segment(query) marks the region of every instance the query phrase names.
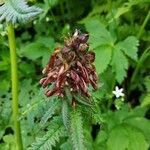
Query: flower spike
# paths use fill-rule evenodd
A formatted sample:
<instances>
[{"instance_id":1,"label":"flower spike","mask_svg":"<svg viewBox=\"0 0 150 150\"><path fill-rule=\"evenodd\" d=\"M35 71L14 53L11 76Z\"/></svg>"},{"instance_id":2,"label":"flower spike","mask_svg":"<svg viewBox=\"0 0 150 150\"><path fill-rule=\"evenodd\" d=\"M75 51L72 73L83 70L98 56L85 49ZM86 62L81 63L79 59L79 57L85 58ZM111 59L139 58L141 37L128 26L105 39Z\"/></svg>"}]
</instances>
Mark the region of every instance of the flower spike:
<instances>
[{"instance_id":1,"label":"flower spike","mask_svg":"<svg viewBox=\"0 0 150 150\"><path fill-rule=\"evenodd\" d=\"M95 59L95 53L91 51L87 51L89 47L87 42L90 35L86 34L82 34L79 30L75 30L74 34L70 37L66 39L65 38L64 47L60 48L56 48L50 58L48 63L44 69L43 70L44 77L40 80L40 84L45 88L45 86L47 90L45 94L49 97L53 95L62 97L67 96L66 91L67 88L69 90L72 95L76 95L80 95L84 97L90 97L90 94L88 88L90 84L96 91L97 87L98 78L95 67L93 63ZM72 96L74 102L76 98ZM51 85L50 87L49 89L49 85Z\"/></svg>"}]
</instances>

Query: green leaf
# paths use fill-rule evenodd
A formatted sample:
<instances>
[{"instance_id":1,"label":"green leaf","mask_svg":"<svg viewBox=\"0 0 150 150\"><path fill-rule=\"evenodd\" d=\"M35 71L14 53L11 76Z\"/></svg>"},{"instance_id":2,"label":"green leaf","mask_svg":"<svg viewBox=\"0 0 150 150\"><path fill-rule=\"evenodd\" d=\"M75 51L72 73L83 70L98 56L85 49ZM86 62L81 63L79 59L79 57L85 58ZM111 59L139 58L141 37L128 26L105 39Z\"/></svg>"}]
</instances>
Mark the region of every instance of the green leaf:
<instances>
[{"instance_id":1,"label":"green leaf","mask_svg":"<svg viewBox=\"0 0 150 150\"><path fill-rule=\"evenodd\" d=\"M98 133L98 134L95 140L94 146L98 148L100 146L103 144L104 145L106 145L106 142L105 142L107 139L107 134L104 130L100 130Z\"/></svg>"},{"instance_id":2,"label":"green leaf","mask_svg":"<svg viewBox=\"0 0 150 150\"><path fill-rule=\"evenodd\" d=\"M103 45L98 47L94 50L96 54L96 58L95 63L96 69L99 74L103 73L107 68L109 64L111 59L112 51L111 47L108 45Z\"/></svg>"},{"instance_id":3,"label":"green leaf","mask_svg":"<svg viewBox=\"0 0 150 150\"><path fill-rule=\"evenodd\" d=\"M14 140L14 136L11 134L7 134L9 135L5 135L3 138L4 142L10 144L15 144Z\"/></svg>"},{"instance_id":4,"label":"green leaf","mask_svg":"<svg viewBox=\"0 0 150 150\"><path fill-rule=\"evenodd\" d=\"M28 74L32 75L30 74L35 74L35 66L32 64L30 64L26 62L23 62L19 64L19 69L21 70L23 75L30 75Z\"/></svg>"},{"instance_id":5,"label":"green leaf","mask_svg":"<svg viewBox=\"0 0 150 150\"><path fill-rule=\"evenodd\" d=\"M128 63L127 59L123 54L121 50L120 52L119 46L118 48L117 44L113 50L112 62L113 70L116 74L116 80L120 83L121 83L126 75L126 71L128 67Z\"/></svg>"},{"instance_id":6,"label":"green leaf","mask_svg":"<svg viewBox=\"0 0 150 150\"><path fill-rule=\"evenodd\" d=\"M150 104L150 94L147 94L144 98L141 104L142 107L149 106Z\"/></svg>"},{"instance_id":7,"label":"green leaf","mask_svg":"<svg viewBox=\"0 0 150 150\"><path fill-rule=\"evenodd\" d=\"M69 138L67 141L63 143L60 147L61 150L72 150L71 140L70 142Z\"/></svg>"},{"instance_id":8,"label":"green leaf","mask_svg":"<svg viewBox=\"0 0 150 150\"><path fill-rule=\"evenodd\" d=\"M55 118L51 123L48 131L43 137L37 138L36 137L36 141L32 144L30 148L27 149L30 150L52 150L52 146L55 146L56 144L56 142L58 142L60 137L63 136L64 136L64 127L62 123L61 121L60 123L60 118Z\"/></svg>"},{"instance_id":9,"label":"green leaf","mask_svg":"<svg viewBox=\"0 0 150 150\"><path fill-rule=\"evenodd\" d=\"M128 146L129 142L129 139L128 141L126 130L123 126L119 125L120 126L117 126L113 129L112 130L110 133L107 143L107 147L108 149L106 150L126 150Z\"/></svg>"},{"instance_id":10,"label":"green leaf","mask_svg":"<svg viewBox=\"0 0 150 150\"><path fill-rule=\"evenodd\" d=\"M132 117L125 119L124 122L133 127L139 129L139 131L141 131L145 137L148 142L149 144L150 142L150 120L146 119L147 118L137 117L132 118L134 117L130 118Z\"/></svg>"},{"instance_id":11,"label":"green leaf","mask_svg":"<svg viewBox=\"0 0 150 150\"><path fill-rule=\"evenodd\" d=\"M69 123L68 119L69 115L68 112L69 110L67 101L63 99L62 102L62 117L63 123L67 130L68 128L68 121Z\"/></svg>"},{"instance_id":12,"label":"green leaf","mask_svg":"<svg viewBox=\"0 0 150 150\"><path fill-rule=\"evenodd\" d=\"M30 44L26 45L25 46L21 48L21 55L22 55L32 60L35 60L39 58L42 58L42 66L44 67L47 63L49 59L50 55L53 50L55 46L55 43L53 38L49 37L39 37L36 41Z\"/></svg>"},{"instance_id":13,"label":"green leaf","mask_svg":"<svg viewBox=\"0 0 150 150\"><path fill-rule=\"evenodd\" d=\"M37 42L43 45L49 49L51 50L49 51L53 51L53 50L55 46L55 42L53 38L51 37L44 37L42 36L41 38L41 36L37 39L36 43Z\"/></svg>"},{"instance_id":14,"label":"green leaf","mask_svg":"<svg viewBox=\"0 0 150 150\"><path fill-rule=\"evenodd\" d=\"M107 146L108 150L127 150L125 149L130 150L147 150L148 148L148 144L145 139L144 135L138 130L135 128L134 128L131 126L124 124L120 124L122 125L119 125L112 129L109 135L108 141L107 142Z\"/></svg>"},{"instance_id":15,"label":"green leaf","mask_svg":"<svg viewBox=\"0 0 150 150\"><path fill-rule=\"evenodd\" d=\"M147 90L147 92L150 92L150 74L148 77L147 75L144 79L144 84Z\"/></svg>"},{"instance_id":16,"label":"green leaf","mask_svg":"<svg viewBox=\"0 0 150 150\"><path fill-rule=\"evenodd\" d=\"M73 109L72 113L71 111L70 130L71 134L70 135L72 141L73 147L74 150L83 150L85 149L84 144L84 139L83 130L83 126L81 114L79 110Z\"/></svg>"},{"instance_id":17,"label":"green leaf","mask_svg":"<svg viewBox=\"0 0 150 150\"><path fill-rule=\"evenodd\" d=\"M85 24L86 28L90 35L89 42L92 49L94 49L100 46L101 45L110 44L110 46L113 42L113 40L110 34L106 29L104 25L98 20L90 20L86 23Z\"/></svg>"},{"instance_id":18,"label":"green leaf","mask_svg":"<svg viewBox=\"0 0 150 150\"><path fill-rule=\"evenodd\" d=\"M39 8L34 6L28 6L26 1L24 0L5 0L5 3L1 6L0 7L0 21L6 20L8 22L12 22L14 24L18 22L24 23L29 21L31 19L43 11Z\"/></svg>"},{"instance_id":19,"label":"green leaf","mask_svg":"<svg viewBox=\"0 0 150 150\"><path fill-rule=\"evenodd\" d=\"M36 60L36 59L41 57L45 55L45 53L48 55L50 53L48 49L42 44L38 43L34 42L36 43L32 43L27 45L22 48L22 54L26 57L32 60Z\"/></svg>"},{"instance_id":20,"label":"green leaf","mask_svg":"<svg viewBox=\"0 0 150 150\"><path fill-rule=\"evenodd\" d=\"M111 22L115 19L117 19L122 15L130 10L130 6L129 5L125 5L119 8L118 9L116 13L113 18L108 22L110 23Z\"/></svg>"},{"instance_id":21,"label":"green leaf","mask_svg":"<svg viewBox=\"0 0 150 150\"><path fill-rule=\"evenodd\" d=\"M87 106L92 106L89 100L91 100L87 98L77 94L74 94L74 96L75 100L76 100L80 103Z\"/></svg>"},{"instance_id":22,"label":"green leaf","mask_svg":"<svg viewBox=\"0 0 150 150\"><path fill-rule=\"evenodd\" d=\"M121 50L128 56L134 60L137 60L137 54L138 48L137 48L139 44L139 43L136 37L132 36L130 36L126 38L123 42L119 42L118 45L119 45Z\"/></svg>"},{"instance_id":23,"label":"green leaf","mask_svg":"<svg viewBox=\"0 0 150 150\"><path fill-rule=\"evenodd\" d=\"M128 126L127 130L129 143L128 149L131 150L148 150L148 146L149 148L148 144L145 139L144 135L140 132L134 128L131 127L130 129Z\"/></svg>"},{"instance_id":24,"label":"green leaf","mask_svg":"<svg viewBox=\"0 0 150 150\"><path fill-rule=\"evenodd\" d=\"M56 108L57 109L59 101L56 99L54 99L54 100L50 107L43 116L40 122L41 126L43 126L48 120L49 119L52 117L55 112Z\"/></svg>"}]
</instances>

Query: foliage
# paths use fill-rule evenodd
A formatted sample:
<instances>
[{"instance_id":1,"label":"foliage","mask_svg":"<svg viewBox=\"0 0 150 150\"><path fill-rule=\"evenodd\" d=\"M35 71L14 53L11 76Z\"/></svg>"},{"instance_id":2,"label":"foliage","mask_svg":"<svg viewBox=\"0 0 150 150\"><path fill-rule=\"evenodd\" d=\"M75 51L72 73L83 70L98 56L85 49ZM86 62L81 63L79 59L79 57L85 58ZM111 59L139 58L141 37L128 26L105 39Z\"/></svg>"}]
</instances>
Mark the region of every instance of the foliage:
<instances>
[{"instance_id":1,"label":"foliage","mask_svg":"<svg viewBox=\"0 0 150 150\"><path fill-rule=\"evenodd\" d=\"M42 11L42 10L34 6L29 7L24 0L21 1L17 0L6 0L2 6L0 6L0 21L5 20L8 22L12 22L14 24L18 21L23 23L28 21L30 19L34 17Z\"/></svg>"},{"instance_id":2,"label":"foliage","mask_svg":"<svg viewBox=\"0 0 150 150\"><path fill-rule=\"evenodd\" d=\"M12 118L12 112L11 103L12 97L10 93L11 86L10 71L10 59L5 20L15 23L15 29L17 45L19 85L19 119L21 123L21 130L23 141L24 149L35 150L59 149L64 150L80 149L95 150L148 150L150 147L150 76L150 46L150 32L149 28L150 18L150 11L149 13L150 4L149 0L124 0L110 1L88 0L83 1L79 0L32 0L24 1L14 0L16 5L12 5L13 0L6 0L4 3L0 1L0 18L4 23L0 25L0 124L0 149L5 150L15 150L14 133L14 128ZM96 54L96 62L95 60L96 69L99 75L99 87L96 91L92 91L90 86L91 99L87 99L80 95L71 95L70 89L65 89L66 97L61 98L55 97L46 98L44 92L39 86L38 82L42 75L42 69L47 63L49 58L52 53L54 48L62 46L63 38L74 32L76 28L84 32L89 33L89 46ZM123 88L124 97L116 98L113 94L116 84L119 88ZM74 106L71 98L75 98L79 103ZM40 8L30 6L35 3ZM36 13L40 15L35 18ZM21 23L29 22L25 25ZM39 14L42 8L43 12Z\"/></svg>"}]
</instances>

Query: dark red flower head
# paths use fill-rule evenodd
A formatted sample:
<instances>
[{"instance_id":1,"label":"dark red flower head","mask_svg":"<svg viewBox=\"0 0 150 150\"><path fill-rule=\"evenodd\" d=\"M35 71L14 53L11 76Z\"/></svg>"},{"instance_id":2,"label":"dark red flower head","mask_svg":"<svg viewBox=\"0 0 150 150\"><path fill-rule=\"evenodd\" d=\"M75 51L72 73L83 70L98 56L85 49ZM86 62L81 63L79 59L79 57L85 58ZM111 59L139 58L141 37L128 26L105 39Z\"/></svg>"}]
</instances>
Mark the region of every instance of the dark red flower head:
<instances>
[{"instance_id":1,"label":"dark red flower head","mask_svg":"<svg viewBox=\"0 0 150 150\"><path fill-rule=\"evenodd\" d=\"M78 93L80 93L80 95L89 97L90 95L88 88L90 85L95 89L97 89L97 84L98 78L96 72L95 67L92 63L94 62L95 58L95 53L91 51L88 51L89 46L87 42L90 35L86 34L81 34L80 31L76 30L74 34L72 36L65 40L63 48L56 48L51 56L47 65L43 70L43 74L46 76L40 80L40 84L45 88L47 89L46 92L46 96L50 96L55 95L62 97L66 96L65 90L66 86L73 94Z\"/></svg>"}]
</instances>

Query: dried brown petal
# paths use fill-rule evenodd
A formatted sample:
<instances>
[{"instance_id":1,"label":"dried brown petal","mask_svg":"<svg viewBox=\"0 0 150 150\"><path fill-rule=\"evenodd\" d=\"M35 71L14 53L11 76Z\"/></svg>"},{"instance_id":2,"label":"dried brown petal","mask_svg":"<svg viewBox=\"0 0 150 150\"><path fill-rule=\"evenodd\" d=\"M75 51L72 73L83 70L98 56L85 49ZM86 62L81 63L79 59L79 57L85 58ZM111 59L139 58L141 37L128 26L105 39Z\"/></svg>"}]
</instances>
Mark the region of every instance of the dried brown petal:
<instances>
[{"instance_id":1,"label":"dried brown petal","mask_svg":"<svg viewBox=\"0 0 150 150\"><path fill-rule=\"evenodd\" d=\"M87 34L82 34L77 37L79 38L77 38L80 43L86 43L89 38L89 35Z\"/></svg>"},{"instance_id":2,"label":"dried brown petal","mask_svg":"<svg viewBox=\"0 0 150 150\"><path fill-rule=\"evenodd\" d=\"M89 52L85 55L86 62L87 61L91 63L93 63L95 59L95 53L91 51Z\"/></svg>"},{"instance_id":3,"label":"dried brown petal","mask_svg":"<svg viewBox=\"0 0 150 150\"><path fill-rule=\"evenodd\" d=\"M73 70L71 70L71 74L70 72L71 76L71 78L76 82L74 83L78 83L80 80L80 79L77 73Z\"/></svg>"}]
</instances>

